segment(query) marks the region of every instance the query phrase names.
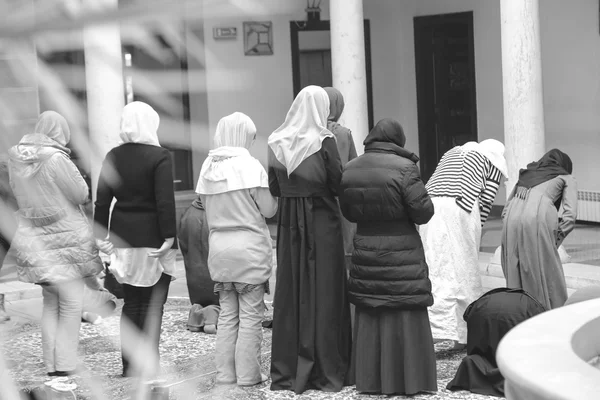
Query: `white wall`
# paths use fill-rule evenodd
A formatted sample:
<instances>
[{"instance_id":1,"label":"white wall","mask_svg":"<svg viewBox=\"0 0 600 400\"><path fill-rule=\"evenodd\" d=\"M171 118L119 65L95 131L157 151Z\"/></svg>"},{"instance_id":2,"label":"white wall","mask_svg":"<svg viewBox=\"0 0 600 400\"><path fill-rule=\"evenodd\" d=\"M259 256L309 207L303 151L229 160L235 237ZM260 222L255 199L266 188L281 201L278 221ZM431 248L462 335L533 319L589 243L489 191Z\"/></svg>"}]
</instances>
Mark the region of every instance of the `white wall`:
<instances>
[{"instance_id":1,"label":"white wall","mask_svg":"<svg viewBox=\"0 0 600 400\"><path fill-rule=\"evenodd\" d=\"M262 0L258 1L244 0L247 5L244 11L229 3L224 3L222 9L224 17L208 17L204 24L206 56L209 124L209 130L211 137L220 118L233 112L238 111L245 113L253 119L258 130L257 139L250 152L266 166L267 160L267 137L282 124L293 99L292 72L290 34L290 21L306 19L305 2L294 0ZM274 54L266 56L244 56L243 21L260 21L272 21ZM213 26L235 26L238 30L238 37L234 40L213 40ZM322 4L321 19L328 19L328 4Z\"/></svg>"},{"instance_id":2,"label":"white wall","mask_svg":"<svg viewBox=\"0 0 600 400\"><path fill-rule=\"evenodd\" d=\"M540 14L546 138L546 148L558 148L570 155L574 164L574 173L580 189L600 191L600 31L597 0L542 0Z\"/></svg>"}]
</instances>

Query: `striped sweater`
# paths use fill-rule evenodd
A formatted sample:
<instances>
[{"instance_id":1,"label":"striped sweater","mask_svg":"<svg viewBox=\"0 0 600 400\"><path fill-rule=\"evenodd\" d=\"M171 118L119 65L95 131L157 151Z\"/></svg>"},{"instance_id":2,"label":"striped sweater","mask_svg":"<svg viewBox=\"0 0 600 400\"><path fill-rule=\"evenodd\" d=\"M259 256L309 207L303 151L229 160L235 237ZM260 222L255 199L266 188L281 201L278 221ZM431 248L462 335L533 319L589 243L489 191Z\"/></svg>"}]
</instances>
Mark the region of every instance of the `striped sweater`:
<instances>
[{"instance_id":1,"label":"striped sweater","mask_svg":"<svg viewBox=\"0 0 600 400\"><path fill-rule=\"evenodd\" d=\"M486 221L500 185L502 174L487 158L475 151L463 151L461 147L457 146L446 152L426 186L430 197L454 197L458 206L469 214L478 199L479 207L482 227Z\"/></svg>"}]
</instances>

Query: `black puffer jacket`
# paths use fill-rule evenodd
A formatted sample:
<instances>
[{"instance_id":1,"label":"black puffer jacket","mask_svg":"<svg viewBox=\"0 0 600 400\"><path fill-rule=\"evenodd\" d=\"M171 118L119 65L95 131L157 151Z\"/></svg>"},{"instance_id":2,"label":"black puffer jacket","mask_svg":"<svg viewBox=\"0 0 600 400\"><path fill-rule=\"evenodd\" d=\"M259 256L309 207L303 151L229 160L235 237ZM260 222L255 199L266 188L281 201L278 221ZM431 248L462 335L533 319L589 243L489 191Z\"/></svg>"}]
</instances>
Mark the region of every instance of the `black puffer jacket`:
<instances>
[{"instance_id":1,"label":"black puffer jacket","mask_svg":"<svg viewBox=\"0 0 600 400\"><path fill-rule=\"evenodd\" d=\"M365 154L348 163L343 174L340 199L343 214L349 220L357 223L357 233L354 238L355 250L353 254L349 283L350 302L363 307L381 307L403 309L412 309L432 306L433 300L423 246L415 224L426 224L434 214L434 207L422 181L416 164L418 157L394 142L404 143L404 133L401 140L393 137L394 124L388 121L388 126L377 128L384 120L377 125L365 140ZM398 125L401 133L401 126L395 121L391 121Z\"/></svg>"}]
</instances>

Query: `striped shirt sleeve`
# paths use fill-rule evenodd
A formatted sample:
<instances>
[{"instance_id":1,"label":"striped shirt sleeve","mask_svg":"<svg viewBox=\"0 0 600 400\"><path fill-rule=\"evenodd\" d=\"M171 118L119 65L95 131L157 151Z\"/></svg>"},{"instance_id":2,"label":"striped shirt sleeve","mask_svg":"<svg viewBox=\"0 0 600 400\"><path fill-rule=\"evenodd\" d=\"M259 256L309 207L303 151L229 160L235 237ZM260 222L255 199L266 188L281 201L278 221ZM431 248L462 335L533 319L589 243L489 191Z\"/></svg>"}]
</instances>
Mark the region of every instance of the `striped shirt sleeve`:
<instances>
[{"instance_id":1,"label":"striped shirt sleeve","mask_svg":"<svg viewBox=\"0 0 600 400\"><path fill-rule=\"evenodd\" d=\"M457 205L470 214L475 203L479 198L485 186L485 178L487 175L489 161L482 155L474 151L470 151L465 155L459 179L460 195L456 200Z\"/></svg>"},{"instance_id":2,"label":"striped shirt sleeve","mask_svg":"<svg viewBox=\"0 0 600 400\"><path fill-rule=\"evenodd\" d=\"M486 221L488 217L499 188L502 176L501 172L494 166L490 163L489 173L487 174L487 178L485 184L485 188L481 193L479 201L480 207L480 213L482 227Z\"/></svg>"}]
</instances>

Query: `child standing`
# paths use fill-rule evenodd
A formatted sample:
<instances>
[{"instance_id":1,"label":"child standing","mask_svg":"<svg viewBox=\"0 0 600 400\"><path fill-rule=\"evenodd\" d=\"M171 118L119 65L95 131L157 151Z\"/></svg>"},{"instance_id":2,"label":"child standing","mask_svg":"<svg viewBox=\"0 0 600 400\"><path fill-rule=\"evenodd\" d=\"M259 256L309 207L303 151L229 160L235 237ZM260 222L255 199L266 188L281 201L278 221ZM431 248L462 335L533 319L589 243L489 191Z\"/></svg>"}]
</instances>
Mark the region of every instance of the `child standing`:
<instances>
[{"instance_id":1,"label":"child standing","mask_svg":"<svg viewBox=\"0 0 600 400\"><path fill-rule=\"evenodd\" d=\"M196 191L201 197L206 210L206 216L210 232L208 265L211 277L215 282L215 290L219 295L221 310L218 321L216 349L217 383L247 386L264 382L268 378L260 372L260 358L262 335L261 323L265 313L264 294L269 290L268 283L272 270L272 245L270 235L265 219L273 216L277 209L276 199L270 194L266 172L258 160L251 156L248 150L254 141L256 134L255 125L249 117L237 112L221 119L217 125L214 141L215 149L210 151L201 171Z\"/></svg>"}]
</instances>

